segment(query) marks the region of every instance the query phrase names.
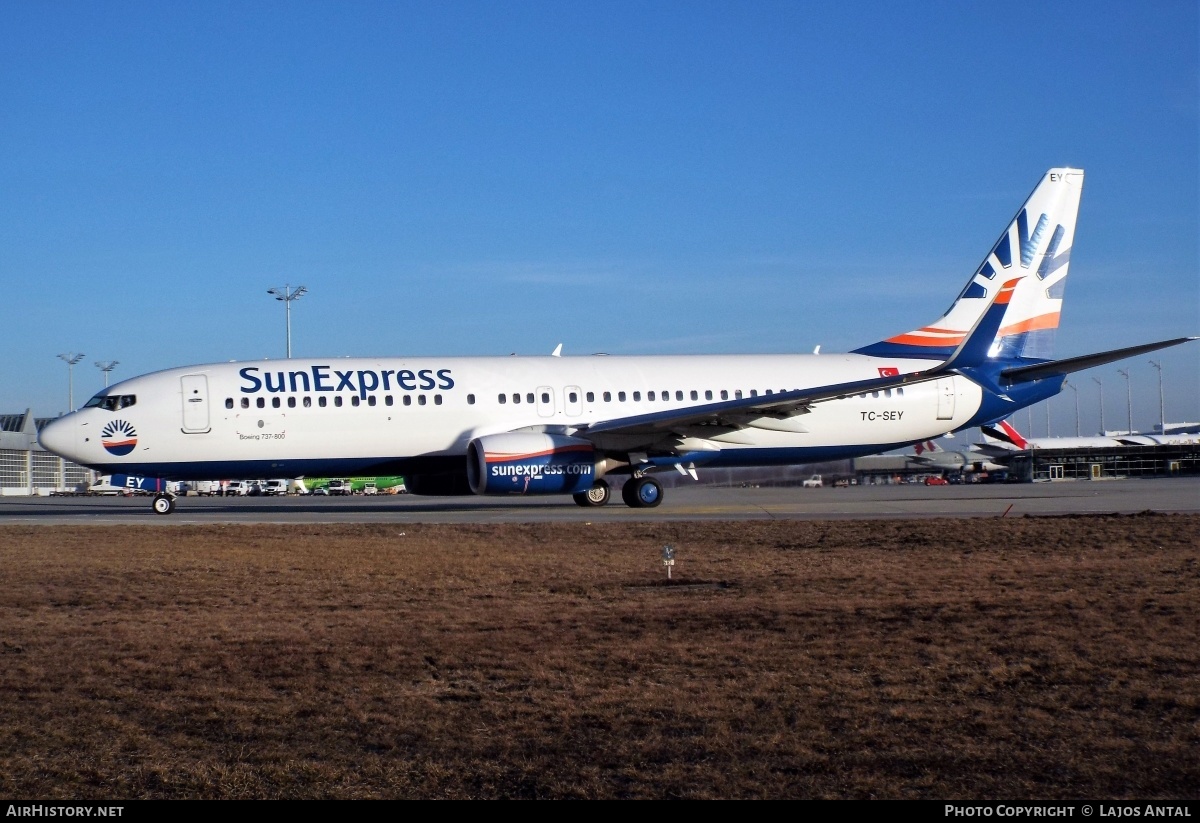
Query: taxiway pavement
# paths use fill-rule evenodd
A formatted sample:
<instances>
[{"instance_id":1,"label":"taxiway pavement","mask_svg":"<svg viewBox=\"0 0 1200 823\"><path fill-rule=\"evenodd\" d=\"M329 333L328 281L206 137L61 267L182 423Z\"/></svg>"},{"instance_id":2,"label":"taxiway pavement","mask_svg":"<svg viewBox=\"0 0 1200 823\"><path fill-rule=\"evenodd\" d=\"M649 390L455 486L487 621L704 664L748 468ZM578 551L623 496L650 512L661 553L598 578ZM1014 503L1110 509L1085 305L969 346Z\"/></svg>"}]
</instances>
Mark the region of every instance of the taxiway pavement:
<instances>
[{"instance_id":1,"label":"taxiway pavement","mask_svg":"<svg viewBox=\"0 0 1200 823\"><path fill-rule=\"evenodd\" d=\"M466 497L444 498L397 495L339 497L302 497L180 498L173 515L152 514L149 497L0 497L0 525L171 524L256 523L288 524L368 522L457 523L588 522L787 519L888 519L948 517L1052 516L1078 514L1130 514L1148 511L1167 513L1200 513L1200 477L1017 484L942 486L905 485L807 489L792 487L742 488L683 486L666 489L665 503L655 509L630 509L615 499L606 507L583 509L564 497Z\"/></svg>"}]
</instances>

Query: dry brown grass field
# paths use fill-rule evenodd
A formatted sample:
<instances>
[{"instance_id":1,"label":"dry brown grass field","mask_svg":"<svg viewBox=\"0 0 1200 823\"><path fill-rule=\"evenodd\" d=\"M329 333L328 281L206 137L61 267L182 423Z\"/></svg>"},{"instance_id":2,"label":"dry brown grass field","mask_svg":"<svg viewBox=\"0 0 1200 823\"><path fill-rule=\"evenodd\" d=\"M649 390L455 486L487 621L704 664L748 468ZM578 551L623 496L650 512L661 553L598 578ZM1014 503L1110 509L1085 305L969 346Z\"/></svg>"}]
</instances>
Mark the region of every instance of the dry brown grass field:
<instances>
[{"instance_id":1,"label":"dry brown grass field","mask_svg":"<svg viewBox=\"0 0 1200 823\"><path fill-rule=\"evenodd\" d=\"M470 526L405 525L0 527L0 796L17 799L262 798L675 798L1200 799L1200 515L1147 515L915 521L788 521ZM669 582L659 556L664 543L675 547L677 561Z\"/></svg>"}]
</instances>

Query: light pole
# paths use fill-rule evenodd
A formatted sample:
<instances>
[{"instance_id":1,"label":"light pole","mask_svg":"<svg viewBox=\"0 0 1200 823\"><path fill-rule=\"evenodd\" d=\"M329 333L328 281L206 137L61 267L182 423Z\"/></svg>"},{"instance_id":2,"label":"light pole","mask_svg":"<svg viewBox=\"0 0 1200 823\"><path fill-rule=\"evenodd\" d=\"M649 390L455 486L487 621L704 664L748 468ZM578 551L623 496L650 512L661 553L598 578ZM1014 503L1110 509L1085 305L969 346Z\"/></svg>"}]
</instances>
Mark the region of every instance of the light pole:
<instances>
[{"instance_id":1,"label":"light pole","mask_svg":"<svg viewBox=\"0 0 1200 823\"><path fill-rule=\"evenodd\" d=\"M1163 392L1162 373L1162 368L1160 362L1153 360L1149 360L1150 364L1158 371L1158 382L1160 406L1160 434L1166 436L1165 425L1165 416Z\"/></svg>"},{"instance_id":2,"label":"light pole","mask_svg":"<svg viewBox=\"0 0 1200 823\"><path fill-rule=\"evenodd\" d=\"M105 385L106 389L109 384L109 374L119 363L115 361L96 361L95 365L104 373Z\"/></svg>"},{"instance_id":3,"label":"light pole","mask_svg":"<svg viewBox=\"0 0 1200 823\"><path fill-rule=\"evenodd\" d=\"M1046 433L1047 439L1051 437L1050 407L1050 405L1048 398L1044 403L1046 418Z\"/></svg>"},{"instance_id":4,"label":"light pole","mask_svg":"<svg viewBox=\"0 0 1200 823\"><path fill-rule=\"evenodd\" d=\"M1128 418L1127 427L1128 425L1127 434L1133 435L1132 424L1131 397L1130 379L1128 370L1124 369L1118 369L1117 372L1124 377L1127 385L1127 414Z\"/></svg>"},{"instance_id":5,"label":"light pole","mask_svg":"<svg viewBox=\"0 0 1200 823\"><path fill-rule=\"evenodd\" d=\"M268 289L268 293L274 295L276 299L285 303L286 311L287 341L286 355L290 360L291 356L291 337L290 314L290 306L291 302L303 296L307 291L306 286L298 286L295 290L291 290L289 284L282 287L277 287Z\"/></svg>"},{"instance_id":6,"label":"light pole","mask_svg":"<svg viewBox=\"0 0 1200 823\"><path fill-rule=\"evenodd\" d=\"M73 366L86 356L82 353L67 353L56 355L61 359L65 361L68 365L69 383L69 411L74 411L73 396Z\"/></svg>"},{"instance_id":7,"label":"light pole","mask_svg":"<svg viewBox=\"0 0 1200 823\"><path fill-rule=\"evenodd\" d=\"M1099 387L1100 413L1100 434L1103 435L1105 431L1104 422L1104 409L1103 386L1102 381L1097 378L1093 377L1093 381L1097 383Z\"/></svg>"},{"instance_id":8,"label":"light pole","mask_svg":"<svg viewBox=\"0 0 1200 823\"><path fill-rule=\"evenodd\" d=\"M1075 385L1064 380L1064 385L1073 390L1075 397L1075 436L1080 437L1079 401L1078 389Z\"/></svg>"}]
</instances>

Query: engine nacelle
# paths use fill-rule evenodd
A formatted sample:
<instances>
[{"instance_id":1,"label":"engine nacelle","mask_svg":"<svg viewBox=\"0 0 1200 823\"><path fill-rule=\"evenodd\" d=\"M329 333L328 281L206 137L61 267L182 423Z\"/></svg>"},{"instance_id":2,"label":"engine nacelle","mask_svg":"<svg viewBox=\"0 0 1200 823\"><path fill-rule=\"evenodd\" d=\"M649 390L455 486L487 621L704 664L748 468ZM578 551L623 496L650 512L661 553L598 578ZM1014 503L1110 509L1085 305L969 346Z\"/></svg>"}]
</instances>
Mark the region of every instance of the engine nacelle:
<instances>
[{"instance_id":1,"label":"engine nacelle","mask_svg":"<svg viewBox=\"0 0 1200 823\"><path fill-rule=\"evenodd\" d=\"M482 495L517 494L573 494L590 489L597 477L594 447L590 442L568 436L537 433L506 433L484 436L471 441L468 446L467 474L472 492Z\"/></svg>"}]
</instances>

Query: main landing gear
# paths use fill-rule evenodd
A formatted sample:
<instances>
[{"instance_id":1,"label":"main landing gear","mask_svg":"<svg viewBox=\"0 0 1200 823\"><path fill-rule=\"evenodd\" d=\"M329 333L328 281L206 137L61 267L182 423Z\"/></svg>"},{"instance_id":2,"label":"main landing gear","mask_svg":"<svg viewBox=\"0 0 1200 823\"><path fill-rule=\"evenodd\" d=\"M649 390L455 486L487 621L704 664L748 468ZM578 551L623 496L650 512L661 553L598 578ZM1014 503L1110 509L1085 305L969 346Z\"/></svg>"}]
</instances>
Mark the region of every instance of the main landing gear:
<instances>
[{"instance_id":1,"label":"main landing gear","mask_svg":"<svg viewBox=\"0 0 1200 823\"><path fill-rule=\"evenodd\" d=\"M659 505L663 498L663 489L659 482L648 476L635 476L628 480L621 489L621 495L624 503L633 508L651 508ZM597 507L605 505L610 497L610 488L604 480L598 480L587 491L574 494L573 498L576 504L582 507Z\"/></svg>"},{"instance_id":2,"label":"main landing gear","mask_svg":"<svg viewBox=\"0 0 1200 823\"><path fill-rule=\"evenodd\" d=\"M605 505L608 501L610 497L610 489L607 483L603 480L597 480L589 490L574 494L573 498L576 504L582 507L597 507Z\"/></svg>"},{"instance_id":3,"label":"main landing gear","mask_svg":"<svg viewBox=\"0 0 1200 823\"><path fill-rule=\"evenodd\" d=\"M650 508L658 506L662 502L663 492L661 484L650 476L634 476L622 488L622 497L627 506L634 508Z\"/></svg>"},{"instance_id":4,"label":"main landing gear","mask_svg":"<svg viewBox=\"0 0 1200 823\"><path fill-rule=\"evenodd\" d=\"M171 514L175 509L175 497L169 494L160 492L154 496L152 503L152 508L154 513L162 515Z\"/></svg>"}]
</instances>

